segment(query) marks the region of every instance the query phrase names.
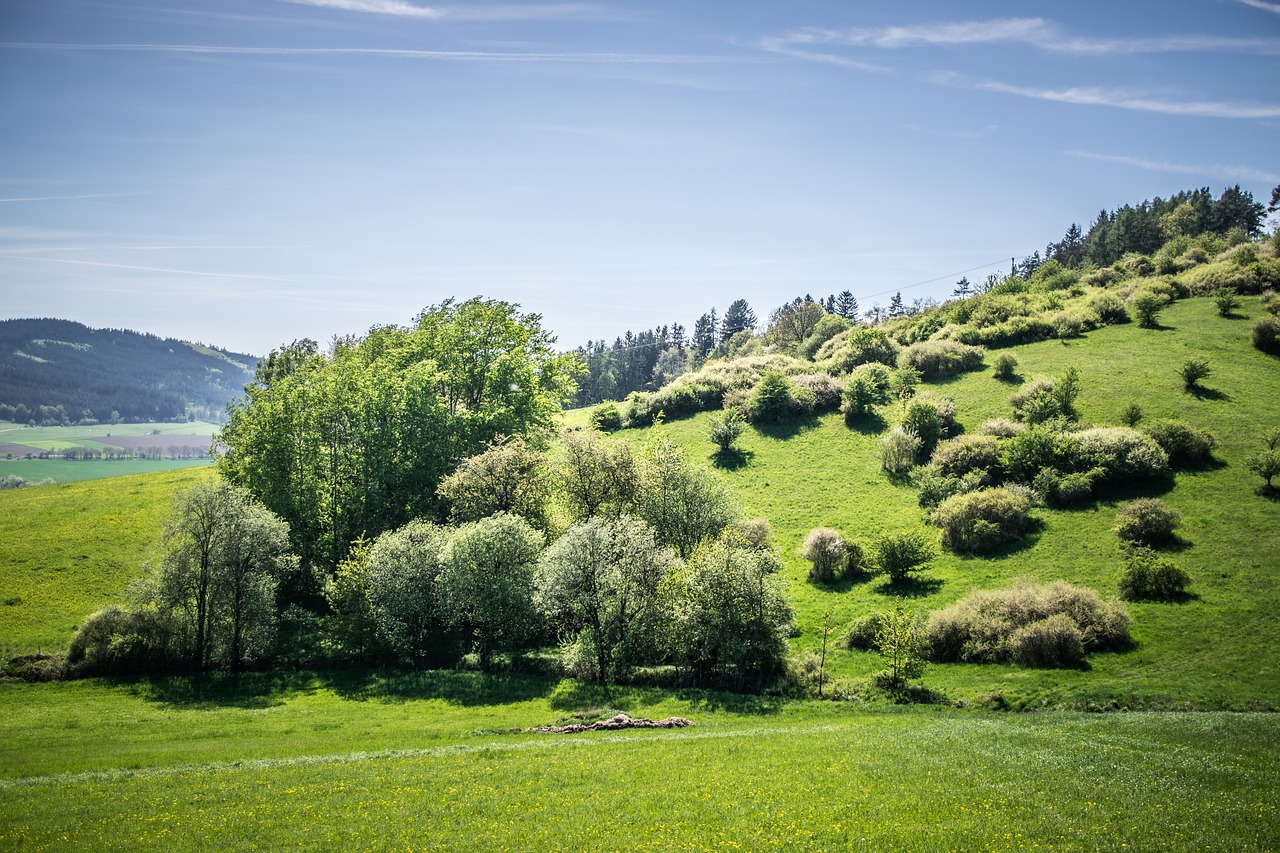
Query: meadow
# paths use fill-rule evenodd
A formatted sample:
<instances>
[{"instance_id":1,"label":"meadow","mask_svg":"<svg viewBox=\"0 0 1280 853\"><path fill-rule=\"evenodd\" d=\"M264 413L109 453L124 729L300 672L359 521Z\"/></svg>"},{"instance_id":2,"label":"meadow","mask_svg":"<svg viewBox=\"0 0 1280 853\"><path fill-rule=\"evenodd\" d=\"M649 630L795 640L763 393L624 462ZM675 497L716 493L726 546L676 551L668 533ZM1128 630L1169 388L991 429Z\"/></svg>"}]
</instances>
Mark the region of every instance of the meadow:
<instances>
[{"instance_id":1,"label":"meadow","mask_svg":"<svg viewBox=\"0 0 1280 853\"><path fill-rule=\"evenodd\" d=\"M25 458L30 451L61 451L73 448L100 450L109 443L100 439L107 436L121 439L114 445L129 448L153 446L165 448L176 441L189 442L191 436L212 436L218 427L210 422L192 422L36 427L0 422L0 477L20 476L29 484L39 484L47 480L62 483L165 471L210 465L212 460L206 457L190 459L141 459L77 460Z\"/></svg>"},{"instance_id":2,"label":"meadow","mask_svg":"<svg viewBox=\"0 0 1280 853\"><path fill-rule=\"evenodd\" d=\"M1249 344L1250 301L1239 319L1218 318L1209 299L1188 299L1166 308L1159 330L1113 325L1080 338L1014 347L1021 379L1079 369L1083 420L1118 424L1122 407L1135 401L1150 418L1179 418L1216 436L1215 464L1177 474L1166 486L1108 494L1075 510L1036 509L1040 530L988 560L942 553L918 583L895 590L878 578L814 585L796 549L809 529L823 524L865 541L888 529L928 529L910 478L892 479L879 470L876 428L849 429L837 414L745 434L739 464L718 469L749 515L770 519L797 623L796 650L818 649L824 613L833 627L826 664L846 701L833 702L637 687L604 688L551 678L463 671L282 673L0 685L0 849L208 849L212 848L533 849L1273 850L1280 847L1280 715L1280 669L1272 637L1280 612L1280 504L1242 464L1280 420L1280 370ZM1191 597L1179 603L1131 603L1133 647L1094 656L1078 670L970 664L930 665L922 680L941 700L930 706L896 706L868 685L879 655L840 648L844 626L903 595L918 613L942 607L976 588L1001 588L1019 577L1067 580L1115 597L1121 557L1112 528L1119 503L1152 492L1183 513L1180 539L1167 556L1192 574ZM6 655L64 647L80 619L98 606L118 601L158 540L170 494L212 472L188 470L0 492L0 643ZM1014 383L995 380L988 369L927 387L954 398L964 430L1009 412ZM507 731L616 710L654 718L676 714L695 720L693 729L562 736ZM644 444L665 436L712 464L707 414L620 435ZM1209 358L1213 372L1196 395L1183 391L1176 366L1192 356Z\"/></svg>"}]
</instances>

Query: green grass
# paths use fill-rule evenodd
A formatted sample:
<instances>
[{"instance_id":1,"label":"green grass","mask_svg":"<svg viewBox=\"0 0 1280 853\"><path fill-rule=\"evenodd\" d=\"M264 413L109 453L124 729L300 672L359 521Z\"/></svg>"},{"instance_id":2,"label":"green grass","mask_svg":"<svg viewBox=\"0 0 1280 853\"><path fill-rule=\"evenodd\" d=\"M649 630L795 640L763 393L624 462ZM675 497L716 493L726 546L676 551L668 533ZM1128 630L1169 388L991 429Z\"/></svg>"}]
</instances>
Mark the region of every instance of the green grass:
<instances>
[{"instance_id":1,"label":"green grass","mask_svg":"<svg viewBox=\"0 0 1280 853\"><path fill-rule=\"evenodd\" d=\"M470 673L431 673L388 676L245 676L237 689L229 677L216 684L172 680L116 686L94 682L0 687L0 847L27 849L225 849L229 848L494 849L1197 849L1268 850L1280 843L1280 810L1270 793L1280 788L1280 716L1260 714L998 715L951 709L867 707L623 689L605 700L638 715L684 714L698 723L693 729L568 736L502 733L555 720L570 709L606 699L579 684Z\"/></svg>"},{"instance_id":2,"label":"green grass","mask_svg":"<svg viewBox=\"0 0 1280 853\"><path fill-rule=\"evenodd\" d=\"M212 465L212 458L185 460L147 459L91 460L81 461L54 459L27 459L0 460L0 477L12 475L20 476L31 486L36 486L47 478L57 483L66 483L204 467Z\"/></svg>"},{"instance_id":3,"label":"green grass","mask_svg":"<svg viewBox=\"0 0 1280 853\"><path fill-rule=\"evenodd\" d=\"M1261 480L1245 471L1244 460L1262 447L1261 435L1280 426L1280 362L1253 349L1248 333L1259 306L1246 299L1241 319L1218 318L1211 299L1177 301L1163 312L1158 331L1130 325L1103 328L1077 340L1042 342L1013 349L1022 379L1059 374L1071 365L1080 371L1082 391L1077 404L1085 421L1117 425L1123 406L1135 399L1150 418L1180 418L1216 436L1218 467L1179 473L1163 499L1182 513L1184 546L1169 557L1191 574L1193 599L1183 604L1131 604L1135 649L1092 657L1084 670L1039 670L1013 666L967 665L930 666L923 681L953 697L974 701L996 692L1017 707L1115 703L1125 707L1274 707L1280 704L1280 657L1272 640L1272 626L1280 622L1280 501L1260 493ZM849 430L836 414L790 430L751 431L739 442L749 460L744 466L720 471L751 515L769 518L784 561L788 596L798 615L798 648L816 648L822 614L829 611L837 636L851 620L891 605L894 592L879 580L822 587L807 581L808 564L795 553L810 528L827 525L866 542L885 531L916 528L933 535L910 482L894 482L879 469L876 429ZM1134 490L1070 511L1036 510L1044 527L1016 548L991 560L941 553L923 583L910 590L909 606L922 613L945 606L975 588L1003 587L1022 575L1044 581L1062 578L1115 597L1120 568L1119 544L1111 531L1118 502L1147 492ZM955 398L961 425L970 433L988 418L1011 415L1008 399L1018 384L997 381L987 369L924 388ZM659 427L695 457L712 461L707 414ZM829 649L830 667L838 678L860 679L881 668L876 654ZM1176 369L1189 357L1208 357L1213 372L1200 395L1185 394ZM632 440L651 441L652 430L622 432Z\"/></svg>"},{"instance_id":4,"label":"green grass","mask_svg":"<svg viewBox=\"0 0 1280 853\"><path fill-rule=\"evenodd\" d=\"M117 477L106 480L0 491L0 652L6 656L38 650L63 650L83 618L100 606L118 602L126 586L145 572L145 559L159 539L172 494L177 489L210 475L210 470L197 468Z\"/></svg>"}]
</instances>

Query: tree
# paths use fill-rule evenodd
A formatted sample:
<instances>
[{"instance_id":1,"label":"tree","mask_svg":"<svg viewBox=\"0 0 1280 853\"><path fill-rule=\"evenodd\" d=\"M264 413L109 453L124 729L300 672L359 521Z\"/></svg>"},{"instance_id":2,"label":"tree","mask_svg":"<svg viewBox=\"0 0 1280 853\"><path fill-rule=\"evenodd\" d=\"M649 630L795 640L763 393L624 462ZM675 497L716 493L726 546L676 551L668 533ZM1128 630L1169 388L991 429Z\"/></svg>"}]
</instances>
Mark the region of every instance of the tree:
<instances>
[{"instance_id":1,"label":"tree","mask_svg":"<svg viewBox=\"0 0 1280 853\"><path fill-rule=\"evenodd\" d=\"M633 509L635 504L638 473L638 463L631 445L627 441L609 439L597 432L581 431L565 431L561 437L562 454L554 470L554 481L572 519L579 520L598 515L616 517Z\"/></svg>"},{"instance_id":2,"label":"tree","mask_svg":"<svg viewBox=\"0 0 1280 853\"><path fill-rule=\"evenodd\" d=\"M695 322L690 345L692 350L701 358L706 358L716 346L716 313L713 308L711 311L700 316Z\"/></svg>"},{"instance_id":3,"label":"tree","mask_svg":"<svg viewBox=\"0 0 1280 853\"><path fill-rule=\"evenodd\" d=\"M358 537L371 536L437 512L436 489L457 460L477 454L498 435L519 436L551 428L582 364L574 353L557 354L537 314L520 314L514 304L475 298L461 304L450 300L422 312L411 327L375 327L363 338L336 341L328 353L319 356L308 342L271 355L242 400L229 406L229 419L217 437L219 471L231 482L246 489L290 525L296 548L307 563L333 569Z\"/></svg>"},{"instance_id":4,"label":"tree","mask_svg":"<svg viewBox=\"0 0 1280 853\"><path fill-rule=\"evenodd\" d=\"M731 454L736 450L734 446L747 427L740 411L735 408L728 408L719 416L712 416L710 427L709 438L717 446L716 455L723 456Z\"/></svg>"},{"instance_id":5,"label":"tree","mask_svg":"<svg viewBox=\"0 0 1280 853\"><path fill-rule=\"evenodd\" d=\"M224 666L237 669L269 653L276 625L276 590L280 577L293 565L288 550L288 529L284 522L242 490L221 480L194 486L178 495L164 537L164 547L148 596L159 610L175 618L180 628L180 644L191 667L200 670Z\"/></svg>"},{"instance_id":6,"label":"tree","mask_svg":"<svg viewBox=\"0 0 1280 853\"><path fill-rule=\"evenodd\" d=\"M920 677L924 670L925 634L915 617L906 610L903 602L899 599L892 610L886 614L876 635L876 642L887 667L875 677L877 685L895 694L900 694L908 685L909 681Z\"/></svg>"},{"instance_id":7,"label":"tree","mask_svg":"<svg viewBox=\"0 0 1280 853\"><path fill-rule=\"evenodd\" d=\"M1140 326L1144 328L1156 328L1159 322L1157 318L1169 300L1167 296L1148 290L1139 290L1130 299L1130 305Z\"/></svg>"},{"instance_id":8,"label":"tree","mask_svg":"<svg viewBox=\"0 0 1280 853\"><path fill-rule=\"evenodd\" d=\"M1199 381L1209 376L1212 372L1207 359L1197 359L1193 358L1185 361L1178 371L1184 383L1184 390L1191 392L1198 386Z\"/></svg>"},{"instance_id":9,"label":"tree","mask_svg":"<svg viewBox=\"0 0 1280 853\"><path fill-rule=\"evenodd\" d=\"M365 571L369 602L376 628L376 638L388 647L397 659L415 666L447 662L451 645L447 636L442 604L439 577L442 570L442 554L449 535L446 529L424 520L414 520L399 528L381 534L367 550Z\"/></svg>"},{"instance_id":10,"label":"tree","mask_svg":"<svg viewBox=\"0 0 1280 853\"><path fill-rule=\"evenodd\" d=\"M880 572L888 575L891 583L897 584L906 581L911 574L925 570L935 555L934 551L922 534L916 531L901 531L882 535L873 543L873 556L875 564Z\"/></svg>"},{"instance_id":11,"label":"tree","mask_svg":"<svg viewBox=\"0 0 1280 853\"><path fill-rule=\"evenodd\" d=\"M739 299L732 302L726 310L721 321L719 339L723 341L744 330L754 330L757 322L757 318L745 299Z\"/></svg>"},{"instance_id":12,"label":"tree","mask_svg":"<svg viewBox=\"0 0 1280 853\"><path fill-rule=\"evenodd\" d=\"M673 657L685 668L694 684L743 690L765 686L785 670L788 647L783 634L793 614L780 593L776 578L783 564L772 548L754 545L735 529L726 529L717 537L700 545L682 570L675 572L665 588L672 620L669 642Z\"/></svg>"},{"instance_id":13,"label":"tree","mask_svg":"<svg viewBox=\"0 0 1280 853\"><path fill-rule=\"evenodd\" d=\"M540 557L535 576L535 605L557 626L562 638L576 645L593 660L596 677L605 682L624 675L635 664L655 659L663 613L659 599L659 587L671 569L680 562L669 547L659 545L652 529L640 519L625 515L613 521L595 517L575 524Z\"/></svg>"},{"instance_id":14,"label":"tree","mask_svg":"<svg viewBox=\"0 0 1280 853\"><path fill-rule=\"evenodd\" d=\"M1246 461L1246 467L1252 473L1262 478L1265 482L1265 486L1268 490L1272 488L1272 479L1280 475L1280 451L1273 449L1256 454Z\"/></svg>"},{"instance_id":15,"label":"tree","mask_svg":"<svg viewBox=\"0 0 1280 853\"><path fill-rule=\"evenodd\" d=\"M800 555L811 563L810 578L820 582L832 582L841 568L848 550L845 542L838 532L832 528L820 527L812 529L806 537L799 551Z\"/></svg>"},{"instance_id":16,"label":"tree","mask_svg":"<svg viewBox=\"0 0 1280 853\"><path fill-rule=\"evenodd\" d=\"M442 551L439 577L441 610L449 624L472 639L482 671L491 670L495 653L517 649L533 632L538 621L533 604L533 572L543 545L542 536L520 517L503 513L461 526L448 539Z\"/></svg>"},{"instance_id":17,"label":"tree","mask_svg":"<svg viewBox=\"0 0 1280 853\"><path fill-rule=\"evenodd\" d=\"M963 299L973 294L973 288L966 276L961 278L957 283L953 293L954 297Z\"/></svg>"},{"instance_id":18,"label":"tree","mask_svg":"<svg viewBox=\"0 0 1280 853\"><path fill-rule=\"evenodd\" d=\"M715 538L737 515L735 506L727 487L708 470L691 465L677 446L665 438L658 441L640 467L637 494L637 514L653 528L661 541L672 546L682 558L687 559L704 539Z\"/></svg>"},{"instance_id":19,"label":"tree","mask_svg":"<svg viewBox=\"0 0 1280 853\"><path fill-rule=\"evenodd\" d=\"M498 436L485 451L462 461L454 472L442 481L436 493L450 505L450 519L454 522L474 521L500 512L508 512L521 515L537 527L544 528L546 523L546 503L550 493L544 454L530 447L523 438Z\"/></svg>"},{"instance_id":20,"label":"tree","mask_svg":"<svg viewBox=\"0 0 1280 853\"><path fill-rule=\"evenodd\" d=\"M835 300L833 313L845 319L852 321L856 321L858 316L858 302L850 290L845 290L840 293Z\"/></svg>"},{"instance_id":21,"label":"tree","mask_svg":"<svg viewBox=\"0 0 1280 853\"><path fill-rule=\"evenodd\" d=\"M798 299L773 311L770 316L770 324L765 334L769 343L785 348L795 347L810 335L826 315L824 309L815 302Z\"/></svg>"},{"instance_id":22,"label":"tree","mask_svg":"<svg viewBox=\"0 0 1280 853\"><path fill-rule=\"evenodd\" d=\"M890 304L887 310L887 316L892 319L903 316L906 312L900 290L891 299Z\"/></svg>"}]
</instances>

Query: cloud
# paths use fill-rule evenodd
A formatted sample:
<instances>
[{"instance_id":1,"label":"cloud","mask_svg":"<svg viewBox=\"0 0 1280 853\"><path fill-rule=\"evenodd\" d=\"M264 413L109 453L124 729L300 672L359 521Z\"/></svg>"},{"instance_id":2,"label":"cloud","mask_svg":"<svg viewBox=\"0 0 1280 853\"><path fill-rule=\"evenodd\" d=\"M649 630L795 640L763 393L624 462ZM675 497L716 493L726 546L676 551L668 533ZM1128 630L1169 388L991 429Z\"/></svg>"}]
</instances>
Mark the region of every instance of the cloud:
<instances>
[{"instance_id":1,"label":"cloud","mask_svg":"<svg viewBox=\"0 0 1280 853\"><path fill-rule=\"evenodd\" d=\"M142 195L147 194L140 192L129 192L127 193L102 193L47 196L33 196L0 198L0 203L35 202L73 200L82 200L120 197Z\"/></svg>"},{"instance_id":2,"label":"cloud","mask_svg":"<svg viewBox=\"0 0 1280 853\"><path fill-rule=\"evenodd\" d=\"M1049 89L1018 86L994 81L973 83L975 89L1056 102L1096 106L1106 106L1137 111L1158 113L1179 116L1242 119L1269 119L1280 118L1280 105L1237 103L1218 101L1167 100L1132 91L1099 87L1075 87L1063 89ZM951 75L946 81L954 82L959 79ZM937 82L945 82L941 77Z\"/></svg>"},{"instance_id":3,"label":"cloud","mask_svg":"<svg viewBox=\"0 0 1280 853\"><path fill-rule=\"evenodd\" d=\"M65 51L138 52L213 55L276 56L359 56L457 61L500 62L553 62L611 64L687 65L741 62L740 58L703 55L597 53L562 53L471 51L451 51L371 48L236 46L184 44L149 44L35 43L0 43L1 48Z\"/></svg>"},{"instance_id":4,"label":"cloud","mask_svg":"<svg viewBox=\"0 0 1280 853\"><path fill-rule=\"evenodd\" d=\"M25 260L61 264L119 269L191 276L262 281L290 282L294 279L272 276L237 273L224 273L127 264L43 257L5 252L0 254Z\"/></svg>"},{"instance_id":5,"label":"cloud","mask_svg":"<svg viewBox=\"0 0 1280 853\"><path fill-rule=\"evenodd\" d=\"M1270 12L1276 14L1280 14L1280 4L1269 2L1265 0L1237 0L1240 2L1251 7Z\"/></svg>"},{"instance_id":6,"label":"cloud","mask_svg":"<svg viewBox=\"0 0 1280 853\"><path fill-rule=\"evenodd\" d=\"M1112 155L1080 150L1064 151L1067 156L1131 166L1145 170L1211 178L1216 180L1233 182L1250 181L1265 183L1280 182L1280 174L1271 173L1244 166L1234 166L1218 164L1207 166L1200 166L1160 161L1139 157L1119 155Z\"/></svg>"},{"instance_id":7,"label":"cloud","mask_svg":"<svg viewBox=\"0 0 1280 853\"><path fill-rule=\"evenodd\" d=\"M1280 38L1244 38L1201 35L1176 35L1147 38L1095 39L1068 36L1054 23L1042 18L1011 18L989 20L838 30L807 27L784 36L762 39L758 46L771 52L788 53L804 57L799 46L828 45L895 50L918 47L1008 44L1023 44L1048 53L1084 55L1133 54L1170 52L1247 51L1268 54L1280 54ZM1263 0L1239 0L1253 5Z\"/></svg>"},{"instance_id":8,"label":"cloud","mask_svg":"<svg viewBox=\"0 0 1280 853\"><path fill-rule=\"evenodd\" d=\"M294 4L387 15L436 19L443 17L447 13L442 9L415 5L404 0L285 0Z\"/></svg>"}]
</instances>

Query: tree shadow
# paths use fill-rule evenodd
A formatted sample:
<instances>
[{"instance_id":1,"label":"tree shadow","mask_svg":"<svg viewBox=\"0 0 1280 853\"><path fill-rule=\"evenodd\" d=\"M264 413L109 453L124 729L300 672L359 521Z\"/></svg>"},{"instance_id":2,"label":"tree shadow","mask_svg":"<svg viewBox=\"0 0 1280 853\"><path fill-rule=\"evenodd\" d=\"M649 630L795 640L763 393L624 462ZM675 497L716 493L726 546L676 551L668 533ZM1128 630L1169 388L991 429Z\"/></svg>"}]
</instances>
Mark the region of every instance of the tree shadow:
<instances>
[{"instance_id":1,"label":"tree shadow","mask_svg":"<svg viewBox=\"0 0 1280 853\"><path fill-rule=\"evenodd\" d=\"M815 428L820 424L820 420L815 416L812 415L785 420L758 424L755 425L757 432L767 437L780 440L787 440L807 431Z\"/></svg>"},{"instance_id":2,"label":"tree shadow","mask_svg":"<svg viewBox=\"0 0 1280 853\"><path fill-rule=\"evenodd\" d=\"M935 593L942 587L944 581L930 577L922 577L911 576L907 578L896 581L892 579L886 580L873 589L877 594L906 598L917 598L926 597Z\"/></svg>"},{"instance_id":3,"label":"tree shadow","mask_svg":"<svg viewBox=\"0 0 1280 853\"><path fill-rule=\"evenodd\" d=\"M717 450L711 454L712 466L722 470L733 471L739 470L749 465L755 455L753 451L746 451L735 448L730 448L726 450Z\"/></svg>"},{"instance_id":4,"label":"tree shadow","mask_svg":"<svg viewBox=\"0 0 1280 853\"><path fill-rule=\"evenodd\" d=\"M888 422L879 412L873 411L855 419L851 424L847 419L846 424L850 429L865 435L879 434L888 428Z\"/></svg>"},{"instance_id":5,"label":"tree shadow","mask_svg":"<svg viewBox=\"0 0 1280 853\"><path fill-rule=\"evenodd\" d=\"M326 673L320 677L322 685L345 699L394 703L437 698L452 704L468 707L522 702L546 696L552 692L555 682L548 679L508 672L488 672L445 670L373 670Z\"/></svg>"},{"instance_id":6,"label":"tree shadow","mask_svg":"<svg viewBox=\"0 0 1280 853\"><path fill-rule=\"evenodd\" d=\"M1024 383L1025 379L1023 375L1019 373L1012 373L1005 376L993 376L992 378L1001 383L1011 386L1020 385Z\"/></svg>"},{"instance_id":7,"label":"tree shadow","mask_svg":"<svg viewBox=\"0 0 1280 853\"><path fill-rule=\"evenodd\" d=\"M566 679L556 684L549 696L549 703L553 709L564 711L576 711L593 708L604 707L621 711L629 711L635 708L656 704L670 695L670 691L659 687L595 682L584 682L570 679Z\"/></svg>"},{"instance_id":8,"label":"tree shadow","mask_svg":"<svg viewBox=\"0 0 1280 853\"><path fill-rule=\"evenodd\" d=\"M675 691L675 697L688 704L691 709L713 712L728 712L743 715L762 716L779 714L787 702L782 697L765 695L756 693L734 693L690 688Z\"/></svg>"},{"instance_id":9,"label":"tree shadow","mask_svg":"<svg viewBox=\"0 0 1280 853\"><path fill-rule=\"evenodd\" d=\"M1043 534L1045 527L1044 520L1037 518L1030 518L1023 534L1012 540L986 550L978 551L954 551L955 556L964 561L975 560L999 560L1017 554L1030 548L1037 544Z\"/></svg>"},{"instance_id":10,"label":"tree shadow","mask_svg":"<svg viewBox=\"0 0 1280 853\"><path fill-rule=\"evenodd\" d=\"M265 673L206 673L183 675L141 677L120 682L132 693L154 703L184 709L205 709L236 708L250 710L259 710L281 705L289 694L313 692L320 684L315 674L307 672L269 672Z\"/></svg>"},{"instance_id":11,"label":"tree shadow","mask_svg":"<svg viewBox=\"0 0 1280 853\"><path fill-rule=\"evenodd\" d=\"M1280 502L1280 489L1275 486L1268 486L1264 484L1260 486L1255 490L1255 494L1267 500L1274 502Z\"/></svg>"},{"instance_id":12,"label":"tree shadow","mask_svg":"<svg viewBox=\"0 0 1280 853\"><path fill-rule=\"evenodd\" d=\"M1185 391L1200 400L1208 400L1229 402L1233 399L1226 393L1217 389L1195 385Z\"/></svg>"}]
</instances>

